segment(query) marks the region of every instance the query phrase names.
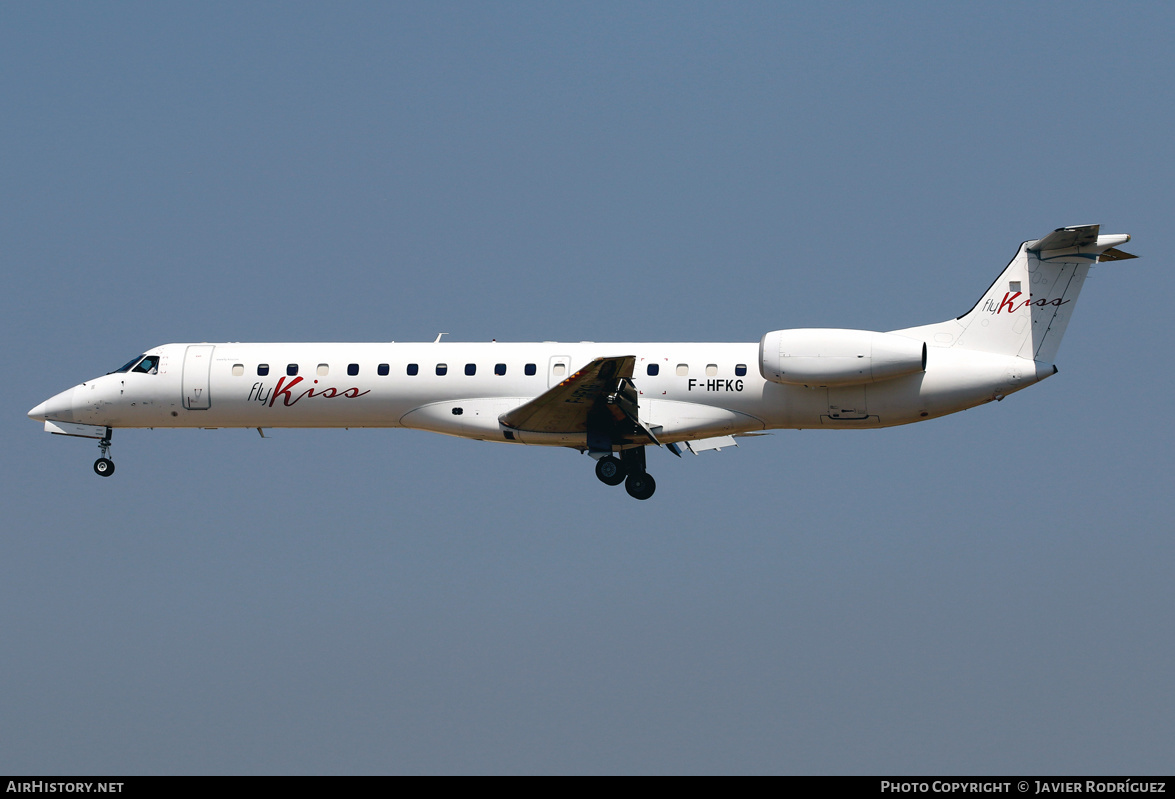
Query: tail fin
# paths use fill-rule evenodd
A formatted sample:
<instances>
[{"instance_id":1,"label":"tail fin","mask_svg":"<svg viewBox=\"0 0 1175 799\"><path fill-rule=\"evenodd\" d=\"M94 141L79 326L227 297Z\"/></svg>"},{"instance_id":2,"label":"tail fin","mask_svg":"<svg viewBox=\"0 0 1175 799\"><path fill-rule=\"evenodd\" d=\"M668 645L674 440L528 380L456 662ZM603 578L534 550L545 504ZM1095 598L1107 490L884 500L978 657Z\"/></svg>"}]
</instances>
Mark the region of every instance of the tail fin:
<instances>
[{"instance_id":1,"label":"tail fin","mask_svg":"<svg viewBox=\"0 0 1175 799\"><path fill-rule=\"evenodd\" d=\"M1089 268L1099 261L1121 260L1137 257L1113 248L1130 240L1129 235L1099 235L1099 225L1059 228L1040 240L1024 242L1013 259L975 306L967 313L952 321L896 332L924 337L930 345L958 347L985 352L1012 355L1045 363L1053 362Z\"/></svg>"}]
</instances>

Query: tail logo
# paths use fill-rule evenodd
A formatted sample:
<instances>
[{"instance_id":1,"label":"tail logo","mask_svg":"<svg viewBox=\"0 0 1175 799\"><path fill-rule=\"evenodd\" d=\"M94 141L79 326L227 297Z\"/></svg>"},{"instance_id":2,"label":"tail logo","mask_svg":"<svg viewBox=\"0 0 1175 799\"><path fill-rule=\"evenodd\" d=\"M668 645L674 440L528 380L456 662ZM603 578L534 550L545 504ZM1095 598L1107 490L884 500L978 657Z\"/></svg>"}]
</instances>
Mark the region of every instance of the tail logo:
<instances>
[{"instance_id":1,"label":"tail logo","mask_svg":"<svg viewBox=\"0 0 1175 799\"><path fill-rule=\"evenodd\" d=\"M988 298L981 310L988 313L996 315L1004 312L1013 313L1023 307L1032 305L1038 307L1052 306L1059 307L1072 301L1060 297L1053 299L1033 299L1031 295L1026 299L1020 300L1022 292L1007 292L997 306L995 298Z\"/></svg>"}]
</instances>

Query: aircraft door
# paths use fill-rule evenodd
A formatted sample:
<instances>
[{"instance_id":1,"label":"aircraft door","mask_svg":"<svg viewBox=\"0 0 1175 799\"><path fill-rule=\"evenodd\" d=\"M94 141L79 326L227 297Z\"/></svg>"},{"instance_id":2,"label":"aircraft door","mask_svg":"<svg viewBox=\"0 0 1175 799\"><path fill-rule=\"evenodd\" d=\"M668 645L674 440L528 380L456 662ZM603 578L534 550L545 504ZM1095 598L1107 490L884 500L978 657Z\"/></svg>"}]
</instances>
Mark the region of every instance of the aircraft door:
<instances>
[{"instance_id":1,"label":"aircraft door","mask_svg":"<svg viewBox=\"0 0 1175 799\"><path fill-rule=\"evenodd\" d=\"M183 406L190 410L205 410L210 408L209 376L214 345L189 345L186 350L182 378L182 394Z\"/></svg>"},{"instance_id":2,"label":"aircraft door","mask_svg":"<svg viewBox=\"0 0 1175 799\"><path fill-rule=\"evenodd\" d=\"M554 387L567 378L570 373L570 356L551 356L548 369L548 388Z\"/></svg>"}]
</instances>

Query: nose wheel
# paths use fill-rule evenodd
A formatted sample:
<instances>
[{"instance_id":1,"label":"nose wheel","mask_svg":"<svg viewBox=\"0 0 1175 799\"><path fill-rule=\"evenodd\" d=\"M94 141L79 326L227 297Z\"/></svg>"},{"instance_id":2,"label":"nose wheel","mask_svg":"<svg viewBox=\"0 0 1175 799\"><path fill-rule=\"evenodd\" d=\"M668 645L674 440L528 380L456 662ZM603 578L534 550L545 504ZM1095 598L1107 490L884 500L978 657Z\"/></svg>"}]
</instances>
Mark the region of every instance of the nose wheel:
<instances>
[{"instance_id":1,"label":"nose wheel","mask_svg":"<svg viewBox=\"0 0 1175 799\"><path fill-rule=\"evenodd\" d=\"M109 477L115 472L115 465L112 460L108 457L111 444L112 428L106 427L106 436L99 441L100 456L94 463L93 467L96 474L103 477Z\"/></svg>"}]
</instances>

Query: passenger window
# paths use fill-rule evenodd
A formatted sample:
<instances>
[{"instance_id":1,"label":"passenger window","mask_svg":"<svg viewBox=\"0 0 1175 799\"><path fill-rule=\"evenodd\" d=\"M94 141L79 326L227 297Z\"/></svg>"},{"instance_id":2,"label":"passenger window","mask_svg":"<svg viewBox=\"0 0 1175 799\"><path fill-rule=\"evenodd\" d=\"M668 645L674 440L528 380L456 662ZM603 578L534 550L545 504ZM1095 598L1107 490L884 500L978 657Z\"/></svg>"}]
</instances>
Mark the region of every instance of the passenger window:
<instances>
[{"instance_id":1,"label":"passenger window","mask_svg":"<svg viewBox=\"0 0 1175 799\"><path fill-rule=\"evenodd\" d=\"M359 365L354 363L348 365L347 370L347 374L350 376L355 376L359 374Z\"/></svg>"},{"instance_id":2,"label":"passenger window","mask_svg":"<svg viewBox=\"0 0 1175 799\"><path fill-rule=\"evenodd\" d=\"M654 363L650 363L647 367L647 376L657 376L659 373L659 364Z\"/></svg>"},{"instance_id":3,"label":"passenger window","mask_svg":"<svg viewBox=\"0 0 1175 799\"><path fill-rule=\"evenodd\" d=\"M553 368L553 374L558 377L563 376L566 372L566 365L562 363L556 363Z\"/></svg>"},{"instance_id":4,"label":"passenger window","mask_svg":"<svg viewBox=\"0 0 1175 799\"><path fill-rule=\"evenodd\" d=\"M269 373L269 364L259 364L257 367L257 376L267 376Z\"/></svg>"},{"instance_id":5,"label":"passenger window","mask_svg":"<svg viewBox=\"0 0 1175 799\"><path fill-rule=\"evenodd\" d=\"M377 370L377 374L381 376L388 376L390 369L388 363L383 363L378 365Z\"/></svg>"},{"instance_id":6,"label":"passenger window","mask_svg":"<svg viewBox=\"0 0 1175 799\"><path fill-rule=\"evenodd\" d=\"M232 372L233 376L243 376L244 372L244 368L243 364L234 364L232 367Z\"/></svg>"},{"instance_id":7,"label":"passenger window","mask_svg":"<svg viewBox=\"0 0 1175 799\"><path fill-rule=\"evenodd\" d=\"M447 374L447 364L441 363L436 365L436 374L439 376L443 376Z\"/></svg>"},{"instance_id":8,"label":"passenger window","mask_svg":"<svg viewBox=\"0 0 1175 799\"><path fill-rule=\"evenodd\" d=\"M327 376L329 373L329 368L328 364L323 363L317 365L317 376Z\"/></svg>"},{"instance_id":9,"label":"passenger window","mask_svg":"<svg viewBox=\"0 0 1175 799\"><path fill-rule=\"evenodd\" d=\"M678 364L676 368L676 372L677 376L688 376L689 368L687 364Z\"/></svg>"},{"instance_id":10,"label":"passenger window","mask_svg":"<svg viewBox=\"0 0 1175 799\"><path fill-rule=\"evenodd\" d=\"M535 365L537 364L529 363L524 366L524 374L528 376L534 376L537 370Z\"/></svg>"},{"instance_id":11,"label":"passenger window","mask_svg":"<svg viewBox=\"0 0 1175 799\"><path fill-rule=\"evenodd\" d=\"M465 375L470 376L474 376L476 372L476 364L470 363L465 365Z\"/></svg>"},{"instance_id":12,"label":"passenger window","mask_svg":"<svg viewBox=\"0 0 1175 799\"><path fill-rule=\"evenodd\" d=\"M135 366L132 372L136 372L150 374L156 374L158 370L157 368L159 360L158 356L146 356L139 364Z\"/></svg>"},{"instance_id":13,"label":"passenger window","mask_svg":"<svg viewBox=\"0 0 1175 799\"><path fill-rule=\"evenodd\" d=\"M289 376L296 376L298 372L298 364L292 363L287 365L286 374Z\"/></svg>"},{"instance_id":14,"label":"passenger window","mask_svg":"<svg viewBox=\"0 0 1175 799\"><path fill-rule=\"evenodd\" d=\"M496 375L502 376L506 374L506 366L503 362L495 365L495 369L494 370Z\"/></svg>"},{"instance_id":15,"label":"passenger window","mask_svg":"<svg viewBox=\"0 0 1175 799\"><path fill-rule=\"evenodd\" d=\"M414 376L418 374L419 370L418 364L414 363L409 363L406 370L408 376Z\"/></svg>"},{"instance_id":16,"label":"passenger window","mask_svg":"<svg viewBox=\"0 0 1175 799\"><path fill-rule=\"evenodd\" d=\"M747 372L747 366L744 364L737 364L735 368L735 374L740 377L745 376Z\"/></svg>"},{"instance_id":17,"label":"passenger window","mask_svg":"<svg viewBox=\"0 0 1175 799\"><path fill-rule=\"evenodd\" d=\"M718 369L716 364L707 364L705 371L706 376L713 377L717 375Z\"/></svg>"}]
</instances>

